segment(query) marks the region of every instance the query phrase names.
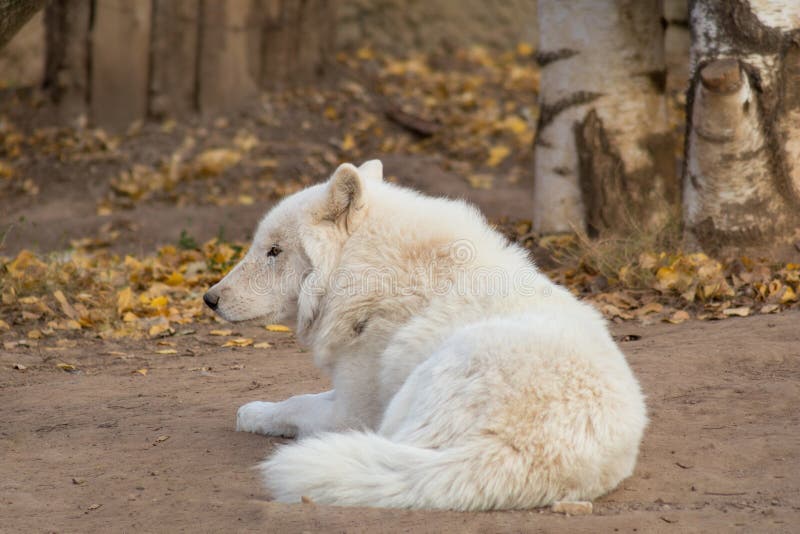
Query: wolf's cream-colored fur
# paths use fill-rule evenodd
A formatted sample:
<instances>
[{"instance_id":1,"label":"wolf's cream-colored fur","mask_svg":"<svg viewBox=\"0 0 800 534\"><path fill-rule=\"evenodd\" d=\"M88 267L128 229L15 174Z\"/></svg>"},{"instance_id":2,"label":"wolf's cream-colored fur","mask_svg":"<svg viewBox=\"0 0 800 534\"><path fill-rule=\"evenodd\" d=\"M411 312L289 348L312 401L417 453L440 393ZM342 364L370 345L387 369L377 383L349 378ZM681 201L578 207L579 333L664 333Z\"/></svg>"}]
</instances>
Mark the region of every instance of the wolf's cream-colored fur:
<instances>
[{"instance_id":1,"label":"wolf's cream-colored fur","mask_svg":"<svg viewBox=\"0 0 800 534\"><path fill-rule=\"evenodd\" d=\"M464 202L428 197L382 181L381 163L373 160L358 168L344 163L327 182L293 194L270 211L259 226L253 244L245 259L205 295L220 316L232 321L260 318L273 322L296 320L299 338L313 348L315 364L330 375L335 389L325 393L296 396L282 402L251 402L238 409L237 430L299 438L260 465L266 485L277 500L297 503L303 495L320 504L473 510L531 508L562 500L588 500L610 491L632 473L647 418L643 396L638 383L598 313L537 271L525 252L491 229L478 211Z\"/></svg>"}]
</instances>

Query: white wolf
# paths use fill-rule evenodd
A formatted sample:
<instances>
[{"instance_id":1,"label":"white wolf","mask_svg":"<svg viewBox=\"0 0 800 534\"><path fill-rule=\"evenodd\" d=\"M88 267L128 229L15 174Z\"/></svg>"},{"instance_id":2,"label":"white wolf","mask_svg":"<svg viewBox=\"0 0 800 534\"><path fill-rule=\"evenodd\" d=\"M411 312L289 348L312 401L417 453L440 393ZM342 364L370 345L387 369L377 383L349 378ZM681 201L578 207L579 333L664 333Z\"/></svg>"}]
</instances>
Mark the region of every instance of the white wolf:
<instances>
[{"instance_id":1,"label":"white wolf","mask_svg":"<svg viewBox=\"0 0 800 534\"><path fill-rule=\"evenodd\" d=\"M284 447L260 466L266 486L277 500L295 502L305 496L316 502L339 505L477 510L531 508L562 500L590 500L610 491L632 473L647 420L643 394L625 358L613 341L600 314L536 271L526 252L494 232L476 209L461 201L433 198L382 181L382 163L373 160L359 167L343 163L327 182L305 189L283 200L266 215L244 260L203 297L208 305L230 321L264 318L271 322L297 321L298 337L313 348L315 364L331 376L334 389L325 393L296 396L282 402L251 402L238 409L237 430L302 439Z\"/></svg>"}]
</instances>

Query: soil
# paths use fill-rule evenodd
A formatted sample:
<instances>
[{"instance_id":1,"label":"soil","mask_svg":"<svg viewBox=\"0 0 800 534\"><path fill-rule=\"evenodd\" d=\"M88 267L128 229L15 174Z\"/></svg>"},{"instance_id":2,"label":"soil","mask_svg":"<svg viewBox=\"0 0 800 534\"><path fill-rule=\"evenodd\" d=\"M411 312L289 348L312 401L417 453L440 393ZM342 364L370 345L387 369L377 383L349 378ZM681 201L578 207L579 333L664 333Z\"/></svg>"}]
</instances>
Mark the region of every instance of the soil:
<instances>
[{"instance_id":1,"label":"soil","mask_svg":"<svg viewBox=\"0 0 800 534\"><path fill-rule=\"evenodd\" d=\"M800 313L788 312L781 315L644 327L617 324L615 333L631 340L621 343L647 394L651 419L635 473L616 490L595 502L593 516L565 517L546 510L484 513L466 513L337 508L310 504L271 503L251 468L286 440L233 432L235 408L251 399L278 400L294 394L325 390L329 385L289 334L267 332L259 325L237 325L236 333L273 343L273 349L219 348L221 338L208 335L209 325L199 325L195 334L175 338L177 355L161 355L156 341L111 341L76 339L74 347L19 348L0 352L0 404L3 408L0 447L0 514L4 532L120 532L309 531L518 532L637 532L795 532L800 518L800 328ZM54 363L74 363L76 371L63 372ZM27 367L24 371L12 369L16 363ZM146 376L135 370L148 368Z\"/></svg>"}]
</instances>

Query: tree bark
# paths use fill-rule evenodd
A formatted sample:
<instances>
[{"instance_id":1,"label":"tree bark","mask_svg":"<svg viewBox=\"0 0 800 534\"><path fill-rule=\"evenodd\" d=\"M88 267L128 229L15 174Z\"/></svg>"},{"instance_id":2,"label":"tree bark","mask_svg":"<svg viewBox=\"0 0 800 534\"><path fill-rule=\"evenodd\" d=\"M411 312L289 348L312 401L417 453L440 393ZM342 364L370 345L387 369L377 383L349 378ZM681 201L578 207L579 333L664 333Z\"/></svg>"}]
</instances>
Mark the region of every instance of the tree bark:
<instances>
[{"instance_id":1,"label":"tree bark","mask_svg":"<svg viewBox=\"0 0 800 534\"><path fill-rule=\"evenodd\" d=\"M133 122L144 118L148 108L149 58L152 3L126 0L101 0L94 3L91 33L91 59L90 118L95 122L117 131L125 129Z\"/></svg>"},{"instance_id":2,"label":"tree bark","mask_svg":"<svg viewBox=\"0 0 800 534\"><path fill-rule=\"evenodd\" d=\"M696 0L691 9L692 47L691 65L692 79L687 107L686 157L684 171L684 218L688 240L706 249L714 250L723 247L781 247L796 238L800 212L800 9L795 0Z\"/></svg>"},{"instance_id":3,"label":"tree bark","mask_svg":"<svg viewBox=\"0 0 800 534\"><path fill-rule=\"evenodd\" d=\"M47 4L45 13L46 43L45 75L44 86L49 91L56 106L58 117L61 122L69 122L81 116L86 116L89 99L89 73L91 0L53 0Z\"/></svg>"},{"instance_id":4,"label":"tree bark","mask_svg":"<svg viewBox=\"0 0 800 534\"><path fill-rule=\"evenodd\" d=\"M186 116L197 108L197 90L199 0L154 0L153 9L152 34L150 53L150 79L149 112L153 117L160 118L167 116Z\"/></svg>"},{"instance_id":5,"label":"tree bark","mask_svg":"<svg viewBox=\"0 0 800 534\"><path fill-rule=\"evenodd\" d=\"M258 92L258 49L261 36L258 21L257 1L251 0L201 0L200 9L200 42L198 80L198 100L199 110L204 113L212 113L229 111L252 99Z\"/></svg>"},{"instance_id":6,"label":"tree bark","mask_svg":"<svg viewBox=\"0 0 800 534\"><path fill-rule=\"evenodd\" d=\"M96 125L119 131L132 122L149 116L158 118L198 111L208 114L235 110L252 101L262 89L286 88L315 82L332 53L335 33L335 0L51 0L46 10L47 52L45 85L50 91L63 122L85 115Z\"/></svg>"},{"instance_id":7,"label":"tree bark","mask_svg":"<svg viewBox=\"0 0 800 534\"><path fill-rule=\"evenodd\" d=\"M541 83L541 115L536 144L534 228L541 232L560 232L586 228L593 233L611 230L622 231L632 225L645 225L664 221L678 204L679 190L672 137L669 131L665 95L666 72L661 2L657 0L598 0L590 2L572 2L541 0L539 4Z\"/></svg>"},{"instance_id":8,"label":"tree bark","mask_svg":"<svg viewBox=\"0 0 800 534\"><path fill-rule=\"evenodd\" d=\"M281 89L286 87L315 81L322 75L324 68L329 62L335 43L335 22L336 2L332 0L259 0L259 9L263 22L263 39L261 49L261 86L271 89Z\"/></svg>"},{"instance_id":9,"label":"tree bark","mask_svg":"<svg viewBox=\"0 0 800 534\"><path fill-rule=\"evenodd\" d=\"M17 32L44 4L44 0L0 0L0 49L8 43Z\"/></svg>"}]
</instances>

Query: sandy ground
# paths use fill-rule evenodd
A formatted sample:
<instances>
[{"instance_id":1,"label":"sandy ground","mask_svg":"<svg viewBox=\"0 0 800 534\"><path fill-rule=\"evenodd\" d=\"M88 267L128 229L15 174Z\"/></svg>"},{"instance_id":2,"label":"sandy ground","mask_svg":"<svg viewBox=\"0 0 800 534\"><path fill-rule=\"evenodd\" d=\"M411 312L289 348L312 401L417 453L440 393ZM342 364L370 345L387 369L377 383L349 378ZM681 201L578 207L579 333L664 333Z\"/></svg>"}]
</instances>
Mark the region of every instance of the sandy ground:
<instances>
[{"instance_id":1,"label":"sandy ground","mask_svg":"<svg viewBox=\"0 0 800 534\"><path fill-rule=\"evenodd\" d=\"M240 334L273 343L274 349L220 348L221 338L208 335L208 326L200 325L195 333L174 339L179 354L161 355L156 341L110 341L75 339L76 346L52 349L46 341L35 347L0 352L0 532L299 532L304 531L525 532L797 532L800 509L800 313L655 326L615 325L615 334L642 336L622 344L648 395L651 420L635 474L612 493L596 502L593 516L566 517L546 511L465 513L333 508L311 504L279 504L270 501L251 468L283 441L232 431L237 406L254 399L277 400L293 394L323 390L329 383L311 365L309 355L296 345L291 334L269 333L256 324L236 327ZM66 373L55 366L60 361L75 363L79 372ZM14 363L27 366L25 372L13 369ZM148 367L146 377L134 372Z\"/></svg>"}]
</instances>

